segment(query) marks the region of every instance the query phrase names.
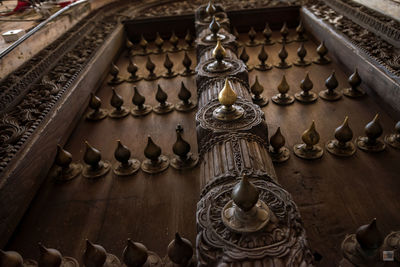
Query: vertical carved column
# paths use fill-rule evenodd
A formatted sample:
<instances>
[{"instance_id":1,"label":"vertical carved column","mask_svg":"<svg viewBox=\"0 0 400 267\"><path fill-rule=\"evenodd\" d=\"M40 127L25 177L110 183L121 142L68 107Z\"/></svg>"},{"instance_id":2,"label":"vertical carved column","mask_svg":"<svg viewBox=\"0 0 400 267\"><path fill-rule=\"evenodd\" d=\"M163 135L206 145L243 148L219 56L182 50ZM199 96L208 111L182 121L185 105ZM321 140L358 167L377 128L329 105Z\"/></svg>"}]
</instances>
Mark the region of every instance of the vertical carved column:
<instances>
[{"instance_id":1,"label":"vertical carved column","mask_svg":"<svg viewBox=\"0 0 400 267\"><path fill-rule=\"evenodd\" d=\"M198 55L197 78L199 109L196 115L197 133L201 160L201 179L202 193L197 209L197 220L198 232L196 244L199 266L311 266L313 261L306 239L299 212L289 193L277 183L276 175L268 151L268 131L262 110L252 102L248 81L248 73L245 65L237 56L237 44L233 35L229 33L229 20L221 5L201 5L196 12L197 48ZM239 191L244 189L237 186L239 181L242 185L247 183L247 187L256 188L255 193L258 197L248 211L241 210L238 199L232 201L231 193L234 187ZM244 224L237 227L231 225L222 219L229 209L242 216L239 220L244 220ZM224 86L232 89L237 96L237 100L233 103L224 104L219 95ZM259 219L258 210L264 208L268 211L261 228L248 227L247 223ZM240 114L232 120L221 119L217 113L223 109L228 110L236 109ZM245 175L247 179L240 180Z\"/></svg>"}]
</instances>

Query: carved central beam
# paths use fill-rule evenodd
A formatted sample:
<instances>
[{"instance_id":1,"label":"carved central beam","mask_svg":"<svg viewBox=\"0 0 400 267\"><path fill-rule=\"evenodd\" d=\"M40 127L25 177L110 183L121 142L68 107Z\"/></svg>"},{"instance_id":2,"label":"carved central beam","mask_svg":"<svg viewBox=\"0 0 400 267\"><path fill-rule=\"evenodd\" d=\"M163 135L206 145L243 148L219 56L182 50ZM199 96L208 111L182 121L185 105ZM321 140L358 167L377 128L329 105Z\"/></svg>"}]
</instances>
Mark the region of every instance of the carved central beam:
<instances>
[{"instance_id":1,"label":"carved central beam","mask_svg":"<svg viewBox=\"0 0 400 267\"><path fill-rule=\"evenodd\" d=\"M196 12L197 50L198 63L196 80L198 89L199 109L196 115L197 132L201 161L201 182L202 192L197 211L197 220L198 232L196 245L199 266L312 266L313 258L307 243L305 233L298 210L289 193L278 184L276 176L268 150L268 130L263 113L259 106L253 103L248 82L248 74L246 66L237 56L237 44L235 38L230 32L230 22L221 5L208 4L199 7Z\"/></svg>"}]
</instances>

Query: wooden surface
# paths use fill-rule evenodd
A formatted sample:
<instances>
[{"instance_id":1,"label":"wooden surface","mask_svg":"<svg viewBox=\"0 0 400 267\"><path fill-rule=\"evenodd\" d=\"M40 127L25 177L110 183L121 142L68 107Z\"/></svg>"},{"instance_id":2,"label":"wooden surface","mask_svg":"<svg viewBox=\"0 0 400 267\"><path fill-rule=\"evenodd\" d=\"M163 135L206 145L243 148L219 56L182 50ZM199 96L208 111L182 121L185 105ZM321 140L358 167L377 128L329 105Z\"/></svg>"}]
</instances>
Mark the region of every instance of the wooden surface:
<instances>
[{"instance_id":1,"label":"wooden surface","mask_svg":"<svg viewBox=\"0 0 400 267\"><path fill-rule=\"evenodd\" d=\"M274 166L279 182L291 193L300 210L311 247L324 257L318 266L337 266L341 258L340 245L346 234L353 233L360 225L365 224L375 217L383 234L400 229L400 191L399 168L400 151L387 147L386 151L376 154L366 153L358 149L352 158L338 158L328 153L323 145L333 137L334 129L339 126L347 114L355 138L364 134L364 126L379 112L385 134L392 133L396 119L383 111L384 104L369 96L355 101L344 96L338 101L329 103L319 98L315 104L306 105L296 102L289 106L279 106L271 102L263 109L271 135L279 125L291 151L294 145L301 142L301 135L314 119L321 138L320 144L325 150L322 159L311 161L299 159L292 153L288 162ZM57 248L66 255L80 258L83 252L85 238L101 244L110 252L120 257L127 237L142 242L150 249L164 256L166 252L166 247L176 231L187 237L194 243L195 233L195 212L199 194L198 169L179 173L171 168L159 175L146 175L141 171L133 177L119 178L110 173L105 177L93 181L80 177L68 183L56 184L50 180L46 181L7 248L20 251L25 258L37 258L39 253L35 243L40 241L47 246ZM141 120L130 116L119 121L107 118L100 122L90 123L82 119L67 143L66 149L72 152L74 159L82 161L84 140L88 140L92 145L101 150L103 157L114 162L113 153L116 145L115 140L119 139L131 149L134 157L142 160L147 134L151 135L167 156L172 154L171 148L175 138L174 128L178 122L185 128L184 137L192 146L192 151L197 152L194 113L184 114L174 111L166 115L151 114ZM299 85L308 70L316 93L324 89L324 82L334 68L339 82L339 89L347 87L347 78L342 71L343 66L332 63L326 66L312 65L306 68L295 67L285 70L273 69L267 72L250 71L250 85L257 74L265 89L263 95L269 98L278 93L276 89L284 72L291 87L291 94L300 91ZM144 81L137 83L139 89L146 97L146 102L155 106L154 94L158 81L169 94L169 101L176 104L180 81L184 81L195 97L194 77L186 78L178 77L172 80ZM125 83L117 87L117 92L123 96L127 106L131 107L132 85ZM279 43L265 48L269 56L267 63L272 64L278 62ZM109 108L110 86L104 84L97 93L103 101L103 107ZM299 44L295 42L287 45L290 63L294 62ZM305 44L308 51L307 60L315 57L316 44L309 41ZM251 58L250 65L257 63L257 55L260 47L246 49ZM177 71L182 70L181 62L183 53L171 55ZM122 73L126 76L127 59L122 54L117 63ZM164 72L162 67L163 57L152 56L158 74ZM143 68L144 58L138 57L136 61L140 68L139 75L147 73ZM274 40L280 36L275 32ZM190 57L195 61L193 52Z\"/></svg>"},{"instance_id":2,"label":"wooden surface","mask_svg":"<svg viewBox=\"0 0 400 267\"><path fill-rule=\"evenodd\" d=\"M114 176L110 171L105 177L95 180L89 180L81 176L67 183L55 184L53 180L47 179L7 248L20 251L24 258L38 258L37 241L51 247L56 247L63 253L81 259L84 249L86 238L103 245L108 251L120 257L127 238L144 243L148 249L159 253L161 257L165 256L167 246L177 232L186 237L194 244L196 235L195 220L196 203L199 197L198 168L186 171L177 171L171 167L161 174L149 175L140 170L135 176L122 178ZM193 153L197 155L197 149L194 112L188 113L174 112L164 115L152 113L143 118L128 117L118 120L107 118L99 122L89 122L82 118L65 147L72 153L74 159L82 162L85 140L102 152L102 158L115 163L114 154L117 139L130 148L133 156L141 161L145 158L143 153L147 140L147 135L151 135L155 143L161 146L164 155L172 156L172 146L176 139L175 128L179 122L184 128L183 137L191 144ZM142 81L136 84L139 90L146 98L146 103L154 106L158 103L154 98L158 82L168 94L168 102L178 103L177 95L182 80L196 99L194 77L178 77L171 80L162 79L152 82ZM124 83L114 88L124 99L126 105L132 108L133 85L129 83ZM104 83L97 94L103 101L102 107L110 108L111 87ZM122 55L117 62L122 74L127 77L128 59ZM177 71L183 71L181 64L183 51L172 56ZM164 56L151 56L157 66L156 72L161 74L165 71L161 68ZM139 75L147 73L144 69L145 57L135 57L135 61L140 67ZM194 50L190 55L195 65Z\"/></svg>"}]
</instances>

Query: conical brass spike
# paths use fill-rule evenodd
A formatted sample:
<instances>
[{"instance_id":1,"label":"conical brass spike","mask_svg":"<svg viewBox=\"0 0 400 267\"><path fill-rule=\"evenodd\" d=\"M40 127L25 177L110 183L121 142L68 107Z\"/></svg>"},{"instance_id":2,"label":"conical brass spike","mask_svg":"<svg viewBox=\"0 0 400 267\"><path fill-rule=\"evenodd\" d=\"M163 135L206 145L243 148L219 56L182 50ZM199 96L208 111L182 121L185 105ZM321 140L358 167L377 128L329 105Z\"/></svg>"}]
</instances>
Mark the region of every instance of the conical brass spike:
<instances>
[{"instance_id":1,"label":"conical brass spike","mask_svg":"<svg viewBox=\"0 0 400 267\"><path fill-rule=\"evenodd\" d=\"M120 140L117 140L117 146L114 152L115 159L121 163L123 165L128 165L129 160L131 156L131 154L130 150L126 146L122 144Z\"/></svg>"},{"instance_id":2,"label":"conical brass spike","mask_svg":"<svg viewBox=\"0 0 400 267\"><path fill-rule=\"evenodd\" d=\"M286 43L284 42L283 41L282 46L280 52L279 51L278 55L280 59L280 62L274 66L281 69L291 68L291 64L288 64L286 61L287 56L288 58L288 53L286 49Z\"/></svg>"},{"instance_id":3,"label":"conical brass spike","mask_svg":"<svg viewBox=\"0 0 400 267\"><path fill-rule=\"evenodd\" d=\"M271 136L270 141L270 146L269 151L271 158L273 162L278 162L278 163L286 161L289 159L290 155L289 149L285 147L285 139L281 132L280 127L278 127L274 135Z\"/></svg>"},{"instance_id":4,"label":"conical brass spike","mask_svg":"<svg viewBox=\"0 0 400 267\"><path fill-rule=\"evenodd\" d=\"M164 63L164 67L169 71L167 72L171 72L171 70L173 66L173 62L171 61L169 56L167 52L166 54Z\"/></svg>"},{"instance_id":5,"label":"conical brass spike","mask_svg":"<svg viewBox=\"0 0 400 267\"><path fill-rule=\"evenodd\" d=\"M145 103L145 97L140 94L136 86L134 88L134 94L132 99L132 103L137 106L138 106L139 110L140 109L142 108L144 103Z\"/></svg>"},{"instance_id":6,"label":"conical brass spike","mask_svg":"<svg viewBox=\"0 0 400 267\"><path fill-rule=\"evenodd\" d=\"M326 147L329 152L337 156L347 157L352 155L356 152L354 144L351 141L353 137L353 133L351 129L348 124L348 116L346 116L344 121L335 131L335 136L336 140L331 140L327 142Z\"/></svg>"},{"instance_id":7,"label":"conical brass spike","mask_svg":"<svg viewBox=\"0 0 400 267\"><path fill-rule=\"evenodd\" d=\"M365 126L365 130L366 136L364 137L359 137L357 140L357 144L359 148L365 151L372 152L379 152L384 150L386 146L385 145L379 138L382 135L383 131L382 127L379 122L379 114L376 114L373 120L370 122Z\"/></svg>"},{"instance_id":8,"label":"conical brass spike","mask_svg":"<svg viewBox=\"0 0 400 267\"><path fill-rule=\"evenodd\" d=\"M268 23L266 23L265 27L262 33L264 37L264 44L267 45L271 45L275 43L272 40L271 42L272 33L272 29L271 31L270 27Z\"/></svg>"},{"instance_id":9,"label":"conical brass spike","mask_svg":"<svg viewBox=\"0 0 400 267\"><path fill-rule=\"evenodd\" d=\"M116 93L115 88L112 88L112 96L110 102L111 106L118 110L121 110L121 107L123 104L124 103L122 97L118 94Z\"/></svg>"},{"instance_id":10,"label":"conical brass spike","mask_svg":"<svg viewBox=\"0 0 400 267\"><path fill-rule=\"evenodd\" d=\"M309 76L309 72L306 72L306 76L301 82L300 88L304 91L309 91L313 88L313 84Z\"/></svg>"},{"instance_id":11,"label":"conical brass spike","mask_svg":"<svg viewBox=\"0 0 400 267\"><path fill-rule=\"evenodd\" d=\"M240 58L246 65L249 59L249 55L248 55L245 47L243 47L243 49L240 55Z\"/></svg>"},{"instance_id":12,"label":"conical brass spike","mask_svg":"<svg viewBox=\"0 0 400 267\"><path fill-rule=\"evenodd\" d=\"M365 95L365 92L361 89L358 87L361 85L362 81L357 69L358 68L356 68L354 73L349 76L348 82L350 86L350 88L346 88L343 90L343 94L349 97L355 98L360 97Z\"/></svg>"},{"instance_id":13,"label":"conical brass spike","mask_svg":"<svg viewBox=\"0 0 400 267\"><path fill-rule=\"evenodd\" d=\"M157 86L156 99L161 105L165 105L166 100L167 102L168 96L165 92L164 92L159 84Z\"/></svg>"},{"instance_id":14,"label":"conical brass spike","mask_svg":"<svg viewBox=\"0 0 400 267\"><path fill-rule=\"evenodd\" d=\"M93 244L88 240L86 240L86 249L83 256L83 262L85 266L86 267L96 267L103 266L106 261L107 257L107 254L105 250L102 246Z\"/></svg>"},{"instance_id":15,"label":"conical brass spike","mask_svg":"<svg viewBox=\"0 0 400 267\"><path fill-rule=\"evenodd\" d=\"M171 103L167 102L168 96L164 90L163 90L159 84L157 86L157 90L155 98L159 103L160 104L153 108L154 112L155 112L158 114L163 114L171 112L173 110L173 106Z\"/></svg>"},{"instance_id":16,"label":"conical brass spike","mask_svg":"<svg viewBox=\"0 0 400 267\"><path fill-rule=\"evenodd\" d=\"M285 145L285 140L282 134L281 135L280 127L278 127L274 135L271 136L270 140L270 144L275 152L279 152L281 148Z\"/></svg>"},{"instance_id":17,"label":"conical brass spike","mask_svg":"<svg viewBox=\"0 0 400 267\"><path fill-rule=\"evenodd\" d=\"M346 145L344 144L352 140L353 136L353 133L351 129L348 124L348 116L346 116L344 121L341 126L337 127L335 131L335 137L339 142L339 144Z\"/></svg>"},{"instance_id":18,"label":"conical brass spike","mask_svg":"<svg viewBox=\"0 0 400 267\"><path fill-rule=\"evenodd\" d=\"M85 141L85 147L86 147L84 155L84 162L88 165L84 167L83 173L82 173L84 177L89 178L97 178L102 176L108 172L110 167L110 163L107 161L102 161L101 159L101 155L100 151L95 148L88 143L88 141Z\"/></svg>"},{"instance_id":19,"label":"conical brass spike","mask_svg":"<svg viewBox=\"0 0 400 267\"><path fill-rule=\"evenodd\" d=\"M302 135L302 139L304 143L305 144L298 144L294 146L294 151L296 155L302 158L307 159L314 159L319 158L323 155L323 151L321 147L317 145L320 139L320 134L316 131L315 122L313 121L311 125Z\"/></svg>"},{"instance_id":20,"label":"conical brass spike","mask_svg":"<svg viewBox=\"0 0 400 267\"><path fill-rule=\"evenodd\" d=\"M59 181L67 181L72 179L78 176L80 173L82 169L82 165L78 163L72 163L72 156L69 152L65 150L58 144L57 147L57 153L55 159L55 163L56 165L61 167L61 171L54 174L54 179L55 179Z\"/></svg>"},{"instance_id":21,"label":"conical brass spike","mask_svg":"<svg viewBox=\"0 0 400 267\"><path fill-rule=\"evenodd\" d=\"M148 44L148 43L143 34L142 33L141 38L139 44L139 45L143 50L143 52L147 52L146 51Z\"/></svg>"},{"instance_id":22,"label":"conical brass spike","mask_svg":"<svg viewBox=\"0 0 400 267\"><path fill-rule=\"evenodd\" d=\"M296 29L297 36L296 41L299 42L303 42L307 41L307 39L304 34L305 34L305 28L304 28L302 20L301 20L299 24Z\"/></svg>"},{"instance_id":23,"label":"conical brass spike","mask_svg":"<svg viewBox=\"0 0 400 267\"><path fill-rule=\"evenodd\" d=\"M313 61L315 64L324 65L329 64L331 62L330 59L326 58L325 56L327 55L328 51L328 50L325 45L325 43L323 40L319 46L318 46L316 51L319 56L318 58Z\"/></svg>"},{"instance_id":24,"label":"conical brass spike","mask_svg":"<svg viewBox=\"0 0 400 267\"><path fill-rule=\"evenodd\" d=\"M190 69L192 62L187 52L184 53L184 58L182 62L184 67L186 68L185 72L190 73L191 71Z\"/></svg>"},{"instance_id":25,"label":"conical brass spike","mask_svg":"<svg viewBox=\"0 0 400 267\"><path fill-rule=\"evenodd\" d=\"M190 30L188 29L186 34L185 37L185 41L188 45L188 47L192 47L193 45L194 39Z\"/></svg>"},{"instance_id":26,"label":"conical brass spike","mask_svg":"<svg viewBox=\"0 0 400 267\"><path fill-rule=\"evenodd\" d=\"M249 44L254 45L255 41L256 35L257 34L254 28L255 27L251 27L248 33L248 36L250 40Z\"/></svg>"},{"instance_id":27,"label":"conical brass spike","mask_svg":"<svg viewBox=\"0 0 400 267\"><path fill-rule=\"evenodd\" d=\"M303 90L299 93L295 93L295 98L299 101L303 103L309 103L313 102L317 100L318 96L317 94L311 91L313 87L313 83L310 78L309 76L309 72L306 72L306 74L305 78L301 81L300 86L300 88Z\"/></svg>"},{"instance_id":28,"label":"conical brass spike","mask_svg":"<svg viewBox=\"0 0 400 267\"><path fill-rule=\"evenodd\" d=\"M287 82L285 75L283 75L282 79L278 87L279 94L273 96L272 98L273 102L279 105L288 105L293 103L294 101L294 97L292 96L287 94L290 88L289 84Z\"/></svg>"},{"instance_id":29,"label":"conical brass spike","mask_svg":"<svg viewBox=\"0 0 400 267\"><path fill-rule=\"evenodd\" d=\"M220 62L221 61L226 57L226 51L224 47L222 45L220 39L219 41L218 39L217 44L213 50L212 55L216 60Z\"/></svg>"},{"instance_id":30,"label":"conical brass spike","mask_svg":"<svg viewBox=\"0 0 400 267\"><path fill-rule=\"evenodd\" d=\"M56 164L64 169L68 169L72 160L72 154L65 150L58 144L57 147L57 152L56 156L55 161Z\"/></svg>"},{"instance_id":31,"label":"conical brass spike","mask_svg":"<svg viewBox=\"0 0 400 267\"><path fill-rule=\"evenodd\" d=\"M254 84L250 87L251 91L254 95L254 97L252 97L253 102L261 107L263 107L267 105L268 104L268 100L261 96L264 90L264 87L260 84L258 80L258 76L257 75Z\"/></svg>"},{"instance_id":32,"label":"conical brass spike","mask_svg":"<svg viewBox=\"0 0 400 267\"><path fill-rule=\"evenodd\" d=\"M232 191L231 196L234 203L242 210L246 212L248 212L254 207L257 202L259 198L259 192L257 188L249 181L247 176L243 176L241 180L238 184L236 184Z\"/></svg>"},{"instance_id":33,"label":"conical brass spike","mask_svg":"<svg viewBox=\"0 0 400 267\"><path fill-rule=\"evenodd\" d=\"M114 80L118 75L119 73L119 69L113 61L111 64L110 73L113 77Z\"/></svg>"},{"instance_id":34,"label":"conical brass spike","mask_svg":"<svg viewBox=\"0 0 400 267\"><path fill-rule=\"evenodd\" d=\"M129 60L129 64L127 68L127 70L130 74L132 76L130 76L128 81L131 82L133 82L138 81L138 77L136 73L137 73L138 69L137 65L135 64L131 58Z\"/></svg>"},{"instance_id":35,"label":"conical brass spike","mask_svg":"<svg viewBox=\"0 0 400 267\"><path fill-rule=\"evenodd\" d=\"M62 255L61 254L58 250L54 249L49 249L44 246L40 243L39 242L40 256L38 263L38 266L43 267L57 267L61 266L62 259Z\"/></svg>"},{"instance_id":36,"label":"conical brass spike","mask_svg":"<svg viewBox=\"0 0 400 267\"><path fill-rule=\"evenodd\" d=\"M135 159L131 159L131 153L128 147L122 144L120 140L117 140L117 146L114 152L114 155L115 159L119 162L114 165L113 170L116 175L121 176L131 175L138 171L140 167L140 163L139 161Z\"/></svg>"},{"instance_id":37,"label":"conical brass spike","mask_svg":"<svg viewBox=\"0 0 400 267\"><path fill-rule=\"evenodd\" d=\"M146 68L150 73L150 74L154 72L155 66L155 65L152 61L150 56L147 56L146 67Z\"/></svg>"},{"instance_id":38,"label":"conical brass spike","mask_svg":"<svg viewBox=\"0 0 400 267\"><path fill-rule=\"evenodd\" d=\"M101 102L100 98L95 95L92 92L91 95L89 102L89 107L93 110L89 111L86 115L86 118L87 120L96 121L104 119L107 115L107 114L106 110L100 108L101 106Z\"/></svg>"},{"instance_id":39,"label":"conical brass spike","mask_svg":"<svg viewBox=\"0 0 400 267\"><path fill-rule=\"evenodd\" d=\"M101 101L99 97L98 97L93 93L91 93L91 99L90 97L89 107L95 110L98 110L101 106Z\"/></svg>"},{"instance_id":40,"label":"conical brass spike","mask_svg":"<svg viewBox=\"0 0 400 267\"><path fill-rule=\"evenodd\" d=\"M179 38L176 36L175 31L172 31L171 38L170 36L169 42L173 45L173 49L171 50L175 51L179 48L177 46L179 42Z\"/></svg>"},{"instance_id":41,"label":"conical brass spike","mask_svg":"<svg viewBox=\"0 0 400 267\"><path fill-rule=\"evenodd\" d=\"M223 89L219 92L218 97L219 102L223 105L228 107L233 105L236 101L237 97L237 94L233 90L227 77L225 80L225 83Z\"/></svg>"},{"instance_id":42,"label":"conical brass spike","mask_svg":"<svg viewBox=\"0 0 400 267\"><path fill-rule=\"evenodd\" d=\"M149 134L147 144L144 150L144 154L147 159L142 162L141 167L144 172L151 174L153 174L161 172L167 169L169 165L169 161L168 158L161 154L161 148L153 142L153 141Z\"/></svg>"},{"instance_id":43,"label":"conical brass spike","mask_svg":"<svg viewBox=\"0 0 400 267\"><path fill-rule=\"evenodd\" d=\"M179 156L182 161L185 161L187 158L187 156L190 151L190 144L184 140L181 133L179 132L177 132L177 137L176 141L173 146L173 151L175 155Z\"/></svg>"},{"instance_id":44,"label":"conical brass spike","mask_svg":"<svg viewBox=\"0 0 400 267\"><path fill-rule=\"evenodd\" d=\"M132 103L136 106L134 107L133 107L131 111L132 115L137 117L140 116L144 116L148 114L152 111L152 109L149 105L145 105L145 97L140 94L136 86L134 88L134 94L132 99Z\"/></svg>"},{"instance_id":45,"label":"conical brass spike","mask_svg":"<svg viewBox=\"0 0 400 267\"><path fill-rule=\"evenodd\" d=\"M218 31L220 30L220 25L215 16L214 15L210 24L209 23L209 28L214 37L215 41L216 40Z\"/></svg>"},{"instance_id":46,"label":"conical brass spike","mask_svg":"<svg viewBox=\"0 0 400 267\"><path fill-rule=\"evenodd\" d=\"M182 80L181 85L181 87L179 92L178 94L178 98L184 102L185 104L189 104L189 100L191 96L191 92L188 90Z\"/></svg>"},{"instance_id":47,"label":"conical brass spike","mask_svg":"<svg viewBox=\"0 0 400 267\"><path fill-rule=\"evenodd\" d=\"M320 138L319 134L316 130L314 121L312 121L312 123L309 129L308 129L302 134L302 138L303 142L307 145L308 148L311 148L319 142Z\"/></svg>"},{"instance_id":48,"label":"conical brass spike","mask_svg":"<svg viewBox=\"0 0 400 267\"><path fill-rule=\"evenodd\" d=\"M177 233L175 234L175 239L168 244L167 253L169 258L172 262L181 266L187 266L190 261L191 261L193 254L193 248L191 242L185 238L183 238Z\"/></svg>"},{"instance_id":49,"label":"conical brass spike","mask_svg":"<svg viewBox=\"0 0 400 267\"><path fill-rule=\"evenodd\" d=\"M133 44L127 37L125 44L126 47L128 51L131 51L133 48Z\"/></svg>"},{"instance_id":50,"label":"conical brass spike","mask_svg":"<svg viewBox=\"0 0 400 267\"><path fill-rule=\"evenodd\" d=\"M288 83L287 82L285 75L284 76L283 74L282 79L279 85L278 86L278 90L280 94L285 94L289 91L290 87Z\"/></svg>"},{"instance_id":51,"label":"conical brass spike","mask_svg":"<svg viewBox=\"0 0 400 267\"><path fill-rule=\"evenodd\" d=\"M337 90L335 90L338 86L338 82L336 78L335 71L333 70L331 75L329 76L325 82L325 87L326 85L327 90L324 90L319 93L320 97L325 100L330 101L334 101L339 100L342 96L341 92Z\"/></svg>"},{"instance_id":52,"label":"conical brass spike","mask_svg":"<svg viewBox=\"0 0 400 267\"><path fill-rule=\"evenodd\" d=\"M128 239L126 247L124 248L123 255L123 261L126 265L128 267L135 267L144 266L148 258L148 251L146 247L143 244L131 241L132 240Z\"/></svg>"},{"instance_id":53,"label":"conical brass spike","mask_svg":"<svg viewBox=\"0 0 400 267\"><path fill-rule=\"evenodd\" d=\"M338 87L338 82L336 78L335 71L333 70L331 75L329 76L325 82L325 84L328 89L328 90L332 91Z\"/></svg>"},{"instance_id":54,"label":"conical brass spike","mask_svg":"<svg viewBox=\"0 0 400 267\"><path fill-rule=\"evenodd\" d=\"M260 60L262 64L265 64L265 62L268 58L268 54L266 53L264 45L263 44L258 55L258 59Z\"/></svg>"},{"instance_id":55,"label":"conical brass spike","mask_svg":"<svg viewBox=\"0 0 400 267\"><path fill-rule=\"evenodd\" d=\"M87 142L89 141L85 141L85 146L86 148L84 156L84 162L89 165L94 169L98 168L99 167L99 163L101 160L101 155L100 151L93 147Z\"/></svg>"},{"instance_id":56,"label":"conical brass spike","mask_svg":"<svg viewBox=\"0 0 400 267\"><path fill-rule=\"evenodd\" d=\"M357 242L360 244L361 248L368 251L371 250L375 250L379 249L382 244L383 240L383 239L382 235L377 227L376 221L375 217L370 224L364 225L358 228L356 235Z\"/></svg>"},{"instance_id":57,"label":"conical brass spike","mask_svg":"<svg viewBox=\"0 0 400 267\"><path fill-rule=\"evenodd\" d=\"M188 169L192 168L196 166L198 162L198 158L194 157L190 151L191 147L189 143L185 140L183 139L182 134L183 130L181 126L179 125L178 124L176 131L177 138L176 141L173 146L173 153L177 156L171 160L171 164L174 168L179 170Z\"/></svg>"},{"instance_id":58,"label":"conical brass spike","mask_svg":"<svg viewBox=\"0 0 400 267\"><path fill-rule=\"evenodd\" d=\"M9 267L23 267L25 266L24 263L22 256L17 252L13 251L4 251L0 249L0 266Z\"/></svg>"},{"instance_id":59,"label":"conical brass spike","mask_svg":"<svg viewBox=\"0 0 400 267\"><path fill-rule=\"evenodd\" d=\"M156 37L154 43L156 45L158 52L162 52L163 50L162 48L164 44L164 41L160 35L158 31L156 34Z\"/></svg>"},{"instance_id":60,"label":"conical brass spike","mask_svg":"<svg viewBox=\"0 0 400 267\"><path fill-rule=\"evenodd\" d=\"M148 141L146 146L144 152L145 157L153 161L153 162L157 162L159 157L161 154L161 148L153 142L152 138L149 135L148 137Z\"/></svg>"},{"instance_id":61,"label":"conical brass spike","mask_svg":"<svg viewBox=\"0 0 400 267\"><path fill-rule=\"evenodd\" d=\"M213 1L209 1L207 7L206 5L206 9L205 10L208 15L208 16L212 17L216 12L216 8L212 2Z\"/></svg>"},{"instance_id":62,"label":"conical brass spike","mask_svg":"<svg viewBox=\"0 0 400 267\"><path fill-rule=\"evenodd\" d=\"M312 63L309 61L304 60L304 59L307 54L307 50L305 48L304 43L303 41L297 51L297 55L299 58L294 63L294 65L302 67L307 66L308 66Z\"/></svg>"}]
</instances>

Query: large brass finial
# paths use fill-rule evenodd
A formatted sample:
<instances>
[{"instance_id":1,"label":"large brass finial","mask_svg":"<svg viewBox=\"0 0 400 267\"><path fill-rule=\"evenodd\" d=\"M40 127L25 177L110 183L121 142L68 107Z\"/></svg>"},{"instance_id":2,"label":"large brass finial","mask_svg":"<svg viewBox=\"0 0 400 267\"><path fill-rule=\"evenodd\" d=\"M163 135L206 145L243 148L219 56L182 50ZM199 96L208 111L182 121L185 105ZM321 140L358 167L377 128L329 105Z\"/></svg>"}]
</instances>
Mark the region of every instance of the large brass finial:
<instances>
[{"instance_id":1,"label":"large brass finial","mask_svg":"<svg viewBox=\"0 0 400 267\"><path fill-rule=\"evenodd\" d=\"M309 129L306 130L302 135L302 141L305 143L300 144L296 144L294 147L294 151L295 155L301 158L306 159L314 159L321 158L323 154L323 149L318 145L317 145L320 139L320 134L316 131L315 122L313 121Z\"/></svg>"},{"instance_id":2,"label":"large brass finial","mask_svg":"<svg viewBox=\"0 0 400 267\"><path fill-rule=\"evenodd\" d=\"M225 225L226 226L233 231L241 233L247 233L259 231L261 229L266 226L270 219L270 211L267 205L263 201L259 199L259 190L249 181L249 177L243 176L239 183L236 184L233 189L231 194L232 198L224 207L221 214L222 220Z\"/></svg>"},{"instance_id":3,"label":"large brass finial","mask_svg":"<svg viewBox=\"0 0 400 267\"><path fill-rule=\"evenodd\" d=\"M227 77L223 88L219 93L218 95L218 99L222 106L219 107L214 110L213 114L214 118L215 118L222 121L232 121L240 118L243 116L244 112L243 108L233 104L235 103L237 99L237 94L232 88L228 79Z\"/></svg>"},{"instance_id":4,"label":"large brass finial","mask_svg":"<svg viewBox=\"0 0 400 267\"><path fill-rule=\"evenodd\" d=\"M207 71L212 72L224 72L231 69L233 67L232 63L229 62L229 60L224 60L227 54L225 49L222 44L221 39L219 38L215 47L212 52L212 57L216 60L211 62L206 66Z\"/></svg>"},{"instance_id":5,"label":"large brass finial","mask_svg":"<svg viewBox=\"0 0 400 267\"><path fill-rule=\"evenodd\" d=\"M222 46L221 41L219 38L215 47L213 50L212 55L218 62L222 61L225 56L226 58L226 51L224 47Z\"/></svg>"}]
</instances>

